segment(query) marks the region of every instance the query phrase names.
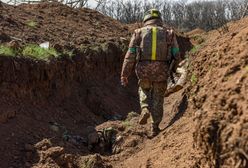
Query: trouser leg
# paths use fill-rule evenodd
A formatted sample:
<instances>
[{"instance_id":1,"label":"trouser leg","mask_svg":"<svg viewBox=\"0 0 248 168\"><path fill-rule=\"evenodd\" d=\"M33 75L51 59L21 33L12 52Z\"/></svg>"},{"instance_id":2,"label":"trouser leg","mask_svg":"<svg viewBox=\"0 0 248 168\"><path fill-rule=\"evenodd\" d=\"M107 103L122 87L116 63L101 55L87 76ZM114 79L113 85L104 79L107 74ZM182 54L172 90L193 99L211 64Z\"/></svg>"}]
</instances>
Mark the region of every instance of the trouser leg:
<instances>
[{"instance_id":1,"label":"trouser leg","mask_svg":"<svg viewBox=\"0 0 248 168\"><path fill-rule=\"evenodd\" d=\"M139 81L139 94L141 110L141 115L139 120L139 124L143 125L147 123L147 121L150 116L150 111L149 113L151 98L151 94L150 89L151 91L151 86L149 81Z\"/></svg>"},{"instance_id":2,"label":"trouser leg","mask_svg":"<svg viewBox=\"0 0 248 168\"><path fill-rule=\"evenodd\" d=\"M149 108L151 101L151 82L147 80L140 80L139 83L139 93L140 103L141 109L145 108Z\"/></svg>"},{"instance_id":3,"label":"trouser leg","mask_svg":"<svg viewBox=\"0 0 248 168\"><path fill-rule=\"evenodd\" d=\"M146 119L147 119L145 114L144 116L145 111L146 113L147 111L143 109L148 109L149 114L150 112L152 121L151 126L152 136L157 134L159 131L159 125L162 120L163 116L163 111L164 95L167 86L167 82L154 82L144 81L140 81L139 84L139 91L141 110L142 108L141 120L145 118Z\"/></svg>"},{"instance_id":4,"label":"trouser leg","mask_svg":"<svg viewBox=\"0 0 248 168\"><path fill-rule=\"evenodd\" d=\"M163 116L163 110L164 98L164 94L166 90L166 87L167 83L165 82L153 82L153 84L151 92L151 100L152 100L151 104L151 108L152 126L152 131L159 131L159 125L162 120Z\"/></svg>"}]
</instances>

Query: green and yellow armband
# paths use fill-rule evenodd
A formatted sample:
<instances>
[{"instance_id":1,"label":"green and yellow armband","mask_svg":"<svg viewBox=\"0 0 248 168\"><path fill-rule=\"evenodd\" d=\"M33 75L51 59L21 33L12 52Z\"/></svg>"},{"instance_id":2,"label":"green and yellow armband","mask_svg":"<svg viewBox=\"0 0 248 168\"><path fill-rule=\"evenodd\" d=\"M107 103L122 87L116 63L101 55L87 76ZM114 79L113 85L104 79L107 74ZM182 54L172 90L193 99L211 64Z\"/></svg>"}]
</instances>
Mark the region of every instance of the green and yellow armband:
<instances>
[{"instance_id":1,"label":"green and yellow armband","mask_svg":"<svg viewBox=\"0 0 248 168\"><path fill-rule=\"evenodd\" d=\"M129 50L130 53L135 54L136 52L136 48L134 47L130 47Z\"/></svg>"},{"instance_id":2,"label":"green and yellow armband","mask_svg":"<svg viewBox=\"0 0 248 168\"><path fill-rule=\"evenodd\" d=\"M176 57L175 56L179 53L179 48L173 47L172 46L171 51L172 56Z\"/></svg>"}]
</instances>

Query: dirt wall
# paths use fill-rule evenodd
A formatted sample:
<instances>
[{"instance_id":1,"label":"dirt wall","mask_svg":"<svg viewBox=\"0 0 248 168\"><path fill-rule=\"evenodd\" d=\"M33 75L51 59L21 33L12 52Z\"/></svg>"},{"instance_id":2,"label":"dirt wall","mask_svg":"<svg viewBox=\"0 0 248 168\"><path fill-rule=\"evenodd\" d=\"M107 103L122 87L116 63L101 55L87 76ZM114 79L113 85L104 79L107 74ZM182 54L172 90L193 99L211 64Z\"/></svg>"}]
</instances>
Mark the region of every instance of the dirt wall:
<instances>
[{"instance_id":1,"label":"dirt wall","mask_svg":"<svg viewBox=\"0 0 248 168\"><path fill-rule=\"evenodd\" d=\"M0 151L3 154L0 160L3 167L14 165L19 166L23 165L22 148L25 143L35 143L46 137L51 137L57 134L50 129L49 122L56 122L68 128L71 133L83 135L87 132L87 127L97 125L107 120L114 120L124 118L128 112L134 110L138 111L137 95L135 87L123 89L120 85L119 78L121 64L124 52L115 43L109 43L107 52L96 52L89 50L81 55L77 55L72 58L64 57L47 62L19 57L12 57L0 56L0 70L1 74L0 81L0 91L1 95L0 102L1 109L0 112L1 136L5 137L0 140L2 145ZM17 158L12 160L13 155ZM6 150L10 151L7 153L3 152ZM131 79L131 83L136 81ZM61 136L58 132L57 136Z\"/></svg>"},{"instance_id":2,"label":"dirt wall","mask_svg":"<svg viewBox=\"0 0 248 168\"><path fill-rule=\"evenodd\" d=\"M139 111L139 105L137 93L137 80L133 77L130 78L130 85L126 88L122 88L120 84L120 75L121 67L128 41L129 33L127 28L115 20L89 9L72 9L64 5L57 3L45 3L33 5L28 5L12 6L1 3L0 8L0 43L6 45L14 41L21 48L30 43L39 44L48 40L51 46L60 51L60 56L56 58L52 58L45 61L24 57L20 55L15 57L0 56L0 136L4 138L0 138L0 167L30 167L26 161L38 162L35 157L30 159L30 152L25 151L28 144L35 144L45 139L53 139L56 137L62 137L63 132L54 130L51 123L57 123L62 127L67 129L69 133L85 137L89 126L96 126L108 120L116 120L125 118L127 114L132 111ZM67 153L72 153L76 155L88 155L89 151L87 147L80 149L75 149L72 145L64 148ZM183 38L178 41L182 46L191 44L188 38ZM65 55L65 50L73 51L73 56Z\"/></svg>"},{"instance_id":3,"label":"dirt wall","mask_svg":"<svg viewBox=\"0 0 248 168\"><path fill-rule=\"evenodd\" d=\"M199 163L195 167L235 167L244 168L248 166L248 161L247 154L248 150L247 145L248 136L247 132L248 106L248 98L247 100L248 90L248 71L247 67L248 63L248 58L247 41L248 35L247 18L234 22L228 24L229 28L229 32L223 32L213 31L208 33L207 37L208 41L202 46L202 48L195 52L191 58L192 60L192 73L191 80L193 87L191 91L191 96L193 108L197 125L194 137L196 147L202 152L199 158Z\"/></svg>"}]
</instances>

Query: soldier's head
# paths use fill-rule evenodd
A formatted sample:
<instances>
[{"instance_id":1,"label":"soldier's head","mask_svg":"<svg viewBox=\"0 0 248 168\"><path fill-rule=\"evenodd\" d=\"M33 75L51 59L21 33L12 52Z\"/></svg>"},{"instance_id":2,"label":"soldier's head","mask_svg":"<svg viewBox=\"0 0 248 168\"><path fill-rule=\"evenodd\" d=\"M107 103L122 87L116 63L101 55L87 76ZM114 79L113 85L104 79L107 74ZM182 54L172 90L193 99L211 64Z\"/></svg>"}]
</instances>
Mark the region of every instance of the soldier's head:
<instances>
[{"instance_id":1,"label":"soldier's head","mask_svg":"<svg viewBox=\"0 0 248 168\"><path fill-rule=\"evenodd\" d=\"M159 10L155 9L151 9L145 12L143 21L144 23L149 20L153 19L157 19L162 20L161 16L161 12L160 14Z\"/></svg>"}]
</instances>

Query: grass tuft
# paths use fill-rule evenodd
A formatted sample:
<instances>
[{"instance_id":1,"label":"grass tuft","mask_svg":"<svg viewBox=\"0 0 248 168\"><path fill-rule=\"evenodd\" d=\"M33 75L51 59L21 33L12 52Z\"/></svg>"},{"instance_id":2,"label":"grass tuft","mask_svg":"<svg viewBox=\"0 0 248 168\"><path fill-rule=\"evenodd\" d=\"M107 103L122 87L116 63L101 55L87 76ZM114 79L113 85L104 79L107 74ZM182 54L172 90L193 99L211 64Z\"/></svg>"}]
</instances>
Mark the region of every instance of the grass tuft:
<instances>
[{"instance_id":1,"label":"grass tuft","mask_svg":"<svg viewBox=\"0 0 248 168\"><path fill-rule=\"evenodd\" d=\"M26 23L27 25L28 26L32 28L36 28L38 24L37 22L31 20Z\"/></svg>"},{"instance_id":2,"label":"grass tuft","mask_svg":"<svg viewBox=\"0 0 248 168\"><path fill-rule=\"evenodd\" d=\"M195 85L196 84L198 80L196 75L194 74L192 74L191 79L192 86L193 85Z\"/></svg>"},{"instance_id":3,"label":"grass tuft","mask_svg":"<svg viewBox=\"0 0 248 168\"><path fill-rule=\"evenodd\" d=\"M202 36L198 35L196 35L192 37L196 42L200 44L204 42L205 42L205 40Z\"/></svg>"},{"instance_id":4,"label":"grass tuft","mask_svg":"<svg viewBox=\"0 0 248 168\"><path fill-rule=\"evenodd\" d=\"M9 56L15 56L16 55L16 51L15 53L14 49L11 48L3 45L0 45L0 55Z\"/></svg>"},{"instance_id":5,"label":"grass tuft","mask_svg":"<svg viewBox=\"0 0 248 168\"><path fill-rule=\"evenodd\" d=\"M48 60L50 58L54 57L58 57L59 55L57 51L53 48L46 49L41 47L37 45L31 44L32 45L28 45L23 49L22 54L23 56L28 57L35 59L44 60Z\"/></svg>"},{"instance_id":6,"label":"grass tuft","mask_svg":"<svg viewBox=\"0 0 248 168\"><path fill-rule=\"evenodd\" d=\"M190 51L190 53L194 54L195 53L200 49L200 45L195 45L197 46L193 46L193 47Z\"/></svg>"}]
</instances>

